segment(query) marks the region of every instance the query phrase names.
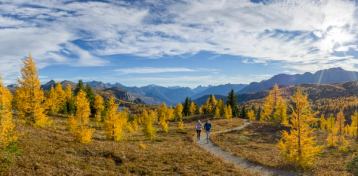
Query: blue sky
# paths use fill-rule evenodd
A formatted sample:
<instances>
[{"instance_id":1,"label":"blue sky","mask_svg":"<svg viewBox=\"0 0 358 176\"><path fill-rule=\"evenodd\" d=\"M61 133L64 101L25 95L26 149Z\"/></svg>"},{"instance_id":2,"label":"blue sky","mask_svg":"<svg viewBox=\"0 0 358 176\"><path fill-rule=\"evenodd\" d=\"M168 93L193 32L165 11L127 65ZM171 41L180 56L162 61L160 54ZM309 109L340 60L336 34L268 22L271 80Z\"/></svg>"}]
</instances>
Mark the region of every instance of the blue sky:
<instances>
[{"instance_id":1,"label":"blue sky","mask_svg":"<svg viewBox=\"0 0 358 176\"><path fill-rule=\"evenodd\" d=\"M308 71L312 72L323 68L340 67L350 70L357 70L358 32L358 19L356 1L309 1L303 0L297 1L195 0L167 1L163 0L121 1L54 1L50 0L34 1L17 0L7 1L0 1L0 71L6 83L14 83L18 77L22 59L31 52L38 64L42 81L54 80L97 80L107 82L119 82L126 85L135 86L154 84L169 86L183 86L212 85L229 83L245 83L262 80L279 73L300 73Z\"/></svg>"}]
</instances>

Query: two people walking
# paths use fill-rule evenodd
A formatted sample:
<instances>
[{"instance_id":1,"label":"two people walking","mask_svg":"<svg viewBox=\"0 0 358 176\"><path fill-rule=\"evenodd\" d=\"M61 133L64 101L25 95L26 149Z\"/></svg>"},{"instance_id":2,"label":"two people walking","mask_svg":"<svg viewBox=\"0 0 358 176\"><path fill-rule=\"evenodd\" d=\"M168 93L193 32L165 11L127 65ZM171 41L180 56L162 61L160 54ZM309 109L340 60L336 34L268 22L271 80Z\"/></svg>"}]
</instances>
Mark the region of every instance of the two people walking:
<instances>
[{"instance_id":1,"label":"two people walking","mask_svg":"<svg viewBox=\"0 0 358 176\"><path fill-rule=\"evenodd\" d=\"M200 141L201 135L201 131L203 127L206 133L206 143L209 143L209 138L212 125L211 124L209 120L206 121L204 125L204 127L202 124L200 120L199 119L195 126L197 134L197 140Z\"/></svg>"}]
</instances>

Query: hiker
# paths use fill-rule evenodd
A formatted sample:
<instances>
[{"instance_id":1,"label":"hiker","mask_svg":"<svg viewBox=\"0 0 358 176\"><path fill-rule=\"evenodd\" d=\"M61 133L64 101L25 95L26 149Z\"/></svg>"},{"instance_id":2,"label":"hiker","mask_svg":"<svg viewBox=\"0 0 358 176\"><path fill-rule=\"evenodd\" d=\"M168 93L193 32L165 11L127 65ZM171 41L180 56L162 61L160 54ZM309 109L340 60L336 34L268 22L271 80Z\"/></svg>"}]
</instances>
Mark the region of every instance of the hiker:
<instances>
[{"instance_id":1,"label":"hiker","mask_svg":"<svg viewBox=\"0 0 358 176\"><path fill-rule=\"evenodd\" d=\"M209 139L210 131L212 126L210 122L210 120L207 120L205 124L204 123L204 128L206 132L206 140L207 142L205 143L209 143Z\"/></svg>"},{"instance_id":2,"label":"hiker","mask_svg":"<svg viewBox=\"0 0 358 176\"><path fill-rule=\"evenodd\" d=\"M195 127L197 134L197 140L200 141L201 130L202 128L202 124L200 120L198 120L198 121L195 126Z\"/></svg>"}]
</instances>

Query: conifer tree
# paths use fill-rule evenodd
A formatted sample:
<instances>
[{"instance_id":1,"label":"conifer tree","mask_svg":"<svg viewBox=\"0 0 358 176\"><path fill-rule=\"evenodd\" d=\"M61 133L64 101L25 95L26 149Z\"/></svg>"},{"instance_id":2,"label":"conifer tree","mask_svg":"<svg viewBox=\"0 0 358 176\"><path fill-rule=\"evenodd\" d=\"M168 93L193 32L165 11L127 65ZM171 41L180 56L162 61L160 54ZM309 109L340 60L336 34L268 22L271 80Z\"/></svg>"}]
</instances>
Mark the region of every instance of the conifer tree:
<instances>
[{"instance_id":1,"label":"conifer tree","mask_svg":"<svg viewBox=\"0 0 358 176\"><path fill-rule=\"evenodd\" d=\"M167 114L168 109L166 105L167 104L162 103L159 108L158 111L158 120L161 127L164 132L166 133L169 131L168 116L167 118L168 112Z\"/></svg>"},{"instance_id":2,"label":"conifer tree","mask_svg":"<svg viewBox=\"0 0 358 176\"><path fill-rule=\"evenodd\" d=\"M30 54L23 62L25 66L21 70L21 77L18 81L18 87L15 92L15 105L17 112L18 116L23 119L27 118L28 121L32 123L37 127L44 127L48 125L49 121L48 117L44 113L44 103L43 105L44 98L44 94L41 88L41 84L39 78L35 63Z\"/></svg>"},{"instance_id":3,"label":"conifer tree","mask_svg":"<svg viewBox=\"0 0 358 176\"><path fill-rule=\"evenodd\" d=\"M283 125L288 125L287 112L287 108L286 103L282 96L281 90L279 88L277 84L273 87L273 89L269 91L268 95L265 99L263 106L263 111L261 121L272 121L276 123L277 124L281 123Z\"/></svg>"},{"instance_id":4,"label":"conifer tree","mask_svg":"<svg viewBox=\"0 0 358 176\"><path fill-rule=\"evenodd\" d=\"M85 86L82 80L79 80L77 84L75 90L74 88L74 93L77 97L77 93L78 94L80 90L85 91Z\"/></svg>"},{"instance_id":5,"label":"conifer tree","mask_svg":"<svg viewBox=\"0 0 358 176\"><path fill-rule=\"evenodd\" d=\"M59 112L58 111L58 106L57 101L58 103L57 96L56 92L54 88L55 87L51 87L46 99L45 103L48 110L51 114Z\"/></svg>"},{"instance_id":6,"label":"conifer tree","mask_svg":"<svg viewBox=\"0 0 358 176\"><path fill-rule=\"evenodd\" d=\"M88 100L84 91L80 90L77 95L75 103L76 107L76 111L74 119L69 118L70 127L72 122L73 123L75 124L73 130L74 131L77 138L81 143L90 143L92 139L92 135L94 131L94 130L89 127L89 126L90 106Z\"/></svg>"},{"instance_id":7,"label":"conifer tree","mask_svg":"<svg viewBox=\"0 0 358 176\"><path fill-rule=\"evenodd\" d=\"M255 112L251 109L247 111L247 116L250 121L255 121L256 119Z\"/></svg>"},{"instance_id":8,"label":"conifer tree","mask_svg":"<svg viewBox=\"0 0 358 176\"><path fill-rule=\"evenodd\" d=\"M125 112L118 112L118 105L115 101L115 99L112 95L108 101L108 107L105 120L104 122L105 124L104 126L107 138L115 141L119 141L123 139L124 135L124 130L126 126L128 119L128 113L124 111Z\"/></svg>"},{"instance_id":9,"label":"conifer tree","mask_svg":"<svg viewBox=\"0 0 358 176\"><path fill-rule=\"evenodd\" d=\"M144 110L141 116L142 116L144 122L143 125L144 125L143 130L144 134L151 140L153 140L155 138L156 134L156 130L154 126L153 125L157 115L155 111L150 111Z\"/></svg>"},{"instance_id":10,"label":"conifer tree","mask_svg":"<svg viewBox=\"0 0 358 176\"><path fill-rule=\"evenodd\" d=\"M320 117L319 123L320 125L320 129L322 130L326 130L327 128L327 121L324 116L323 113Z\"/></svg>"},{"instance_id":11,"label":"conifer tree","mask_svg":"<svg viewBox=\"0 0 358 176\"><path fill-rule=\"evenodd\" d=\"M230 105L228 104L229 105L225 106L224 111L224 118L227 119L232 119L233 114L232 113L232 109Z\"/></svg>"},{"instance_id":12,"label":"conifer tree","mask_svg":"<svg viewBox=\"0 0 358 176\"><path fill-rule=\"evenodd\" d=\"M226 103L228 106L229 104L232 109L232 114L234 117L238 117L239 115L239 111L237 105L237 97L233 89L229 92Z\"/></svg>"},{"instance_id":13,"label":"conifer tree","mask_svg":"<svg viewBox=\"0 0 358 176\"><path fill-rule=\"evenodd\" d=\"M68 84L65 89L65 101L63 109L64 113L71 115L73 115L75 112L75 105L73 95L72 88L70 84Z\"/></svg>"},{"instance_id":14,"label":"conifer tree","mask_svg":"<svg viewBox=\"0 0 358 176\"><path fill-rule=\"evenodd\" d=\"M336 130L337 130L335 127L335 119L331 114L327 120L326 119L326 124L327 134L328 132L327 137L327 145L331 147L337 146L337 139L336 132L337 134Z\"/></svg>"},{"instance_id":15,"label":"conifer tree","mask_svg":"<svg viewBox=\"0 0 358 176\"><path fill-rule=\"evenodd\" d=\"M216 118L220 118L221 117L220 110L219 106L216 106L215 109L214 117Z\"/></svg>"},{"instance_id":16,"label":"conifer tree","mask_svg":"<svg viewBox=\"0 0 358 176\"><path fill-rule=\"evenodd\" d=\"M351 117L352 120L350 129L351 129L352 136L355 136L356 137L356 141L358 141L358 112L355 112Z\"/></svg>"},{"instance_id":17,"label":"conifer tree","mask_svg":"<svg viewBox=\"0 0 358 176\"><path fill-rule=\"evenodd\" d=\"M190 105L190 115L194 115L197 111L197 107L196 104L192 101Z\"/></svg>"},{"instance_id":18,"label":"conifer tree","mask_svg":"<svg viewBox=\"0 0 358 176\"><path fill-rule=\"evenodd\" d=\"M314 116L312 112L307 98L299 88L295 93L292 98L293 103L292 106L292 116L290 120L290 128L291 128L289 132L285 131L282 132L282 137L278 143L278 147L282 155L286 160L289 163L299 167L305 168L310 166L314 163L315 157L320 151L320 147L316 146L315 138L313 135L313 130L309 127L314 121Z\"/></svg>"},{"instance_id":19,"label":"conifer tree","mask_svg":"<svg viewBox=\"0 0 358 176\"><path fill-rule=\"evenodd\" d=\"M182 110L183 112L183 108L182 104L177 104L177 106L176 106L174 111L174 115L178 122L178 128L183 129L184 125L183 120L183 115Z\"/></svg>"},{"instance_id":20,"label":"conifer tree","mask_svg":"<svg viewBox=\"0 0 358 176\"><path fill-rule=\"evenodd\" d=\"M190 108L192 102L190 98L188 97L187 96L183 104L183 114L184 116L188 116L191 115Z\"/></svg>"},{"instance_id":21,"label":"conifer tree","mask_svg":"<svg viewBox=\"0 0 358 176\"><path fill-rule=\"evenodd\" d=\"M5 148L10 144L16 141L17 139L17 135L15 129L15 125L13 121L12 110L12 96L10 91L6 88L2 82L1 78L0 77L0 149Z\"/></svg>"},{"instance_id":22,"label":"conifer tree","mask_svg":"<svg viewBox=\"0 0 358 176\"><path fill-rule=\"evenodd\" d=\"M102 120L102 112L103 112L105 107L104 106L104 101L102 96L100 95L96 95L95 97L94 104L95 114L95 118L97 125L98 126L101 121L102 123L103 118Z\"/></svg>"},{"instance_id":23,"label":"conifer tree","mask_svg":"<svg viewBox=\"0 0 358 176\"><path fill-rule=\"evenodd\" d=\"M66 96L65 91L64 91L61 83L59 82L57 83L56 83L55 87L55 91L57 96L57 100L58 112L61 111L63 112L63 109L65 105L66 101Z\"/></svg>"},{"instance_id":24,"label":"conifer tree","mask_svg":"<svg viewBox=\"0 0 358 176\"><path fill-rule=\"evenodd\" d=\"M336 129L337 141L340 150L346 150L347 144L347 142L344 135L345 119L343 112L344 111L340 111L337 115L335 126Z\"/></svg>"}]
</instances>

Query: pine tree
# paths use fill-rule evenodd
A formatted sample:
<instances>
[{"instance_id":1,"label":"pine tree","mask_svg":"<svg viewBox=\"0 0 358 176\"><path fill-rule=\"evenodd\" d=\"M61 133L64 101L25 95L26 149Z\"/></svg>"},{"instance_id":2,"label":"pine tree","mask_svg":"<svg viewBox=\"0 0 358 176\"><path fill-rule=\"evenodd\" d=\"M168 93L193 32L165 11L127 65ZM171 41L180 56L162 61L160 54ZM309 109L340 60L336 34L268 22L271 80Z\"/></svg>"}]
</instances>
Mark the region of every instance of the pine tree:
<instances>
[{"instance_id":1,"label":"pine tree","mask_svg":"<svg viewBox=\"0 0 358 176\"><path fill-rule=\"evenodd\" d=\"M90 106L88 100L84 91L80 90L77 95L75 103L76 107L76 111L74 119L75 123L75 126L74 131L77 138L81 143L90 143L92 139L92 135L94 131L94 130L89 127L89 126ZM70 117L69 122L71 126L71 121L72 119Z\"/></svg>"},{"instance_id":2,"label":"pine tree","mask_svg":"<svg viewBox=\"0 0 358 176\"><path fill-rule=\"evenodd\" d=\"M233 89L229 92L226 103L228 106L229 104L232 109L232 114L234 117L238 117L239 115L239 111L237 105L237 97Z\"/></svg>"},{"instance_id":3,"label":"pine tree","mask_svg":"<svg viewBox=\"0 0 358 176\"><path fill-rule=\"evenodd\" d=\"M82 80L79 80L77 84L75 89L74 90L74 95L75 93L76 97L79 92L79 91L83 90L81 91L85 91L85 86Z\"/></svg>"},{"instance_id":4,"label":"pine tree","mask_svg":"<svg viewBox=\"0 0 358 176\"><path fill-rule=\"evenodd\" d=\"M102 96L98 95L95 96L94 104L95 114L95 119L98 127L100 122L101 123L103 119L102 118L102 112L103 112L105 107L104 106L104 101Z\"/></svg>"},{"instance_id":5,"label":"pine tree","mask_svg":"<svg viewBox=\"0 0 358 176\"><path fill-rule=\"evenodd\" d=\"M12 110L12 96L10 91L6 88L2 82L1 78L0 77L0 149L5 148L10 144L16 141L17 139L17 135L15 129L15 125L13 121Z\"/></svg>"},{"instance_id":6,"label":"pine tree","mask_svg":"<svg viewBox=\"0 0 358 176\"><path fill-rule=\"evenodd\" d=\"M186 97L186 98L183 105L183 112L184 116L188 116L191 115L190 108L192 102L190 98L188 97Z\"/></svg>"},{"instance_id":7,"label":"pine tree","mask_svg":"<svg viewBox=\"0 0 358 176\"><path fill-rule=\"evenodd\" d=\"M31 122L37 127L44 127L48 125L49 121L48 117L44 113L44 107L43 103L44 99L44 94L41 88L41 84L39 78L35 63L30 54L30 56L24 60L24 66L21 70L21 77L18 81L18 87L15 92L15 105L17 112L18 116L23 119L27 118L29 122Z\"/></svg>"},{"instance_id":8,"label":"pine tree","mask_svg":"<svg viewBox=\"0 0 358 176\"><path fill-rule=\"evenodd\" d=\"M285 131L282 132L282 137L278 143L278 147L282 155L286 160L287 162L299 167L305 168L311 166L314 162L315 157L320 151L320 147L317 146L315 142L315 138L313 135L313 130L309 127L314 121L314 117L312 112L307 98L299 88L295 93L292 98L293 102L292 109L292 116L290 120L291 123L289 127L291 128L289 132Z\"/></svg>"}]
</instances>

